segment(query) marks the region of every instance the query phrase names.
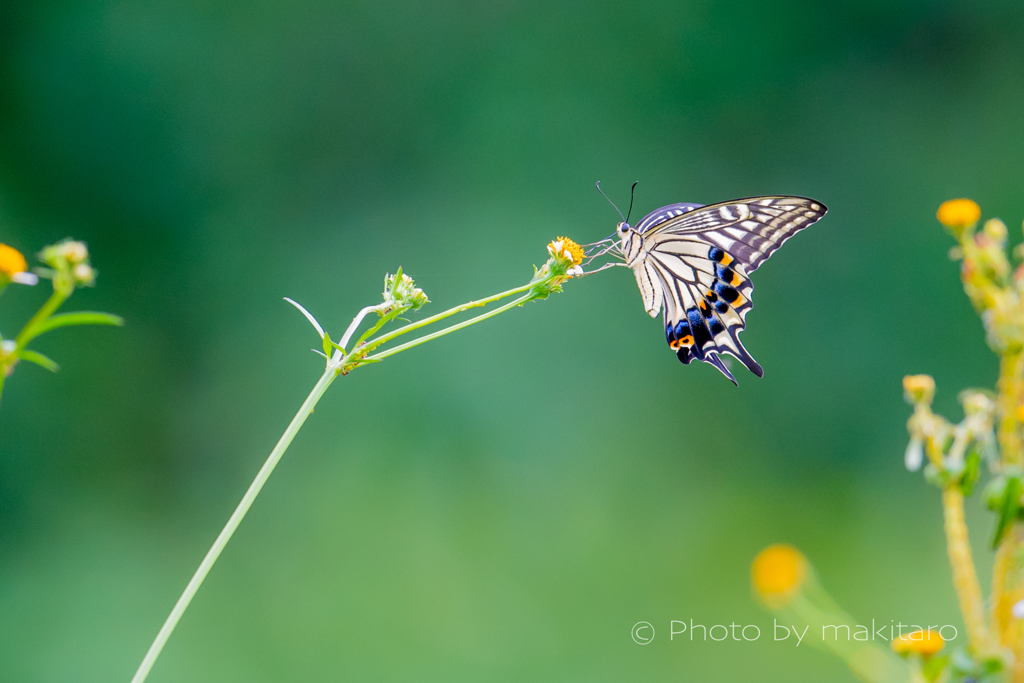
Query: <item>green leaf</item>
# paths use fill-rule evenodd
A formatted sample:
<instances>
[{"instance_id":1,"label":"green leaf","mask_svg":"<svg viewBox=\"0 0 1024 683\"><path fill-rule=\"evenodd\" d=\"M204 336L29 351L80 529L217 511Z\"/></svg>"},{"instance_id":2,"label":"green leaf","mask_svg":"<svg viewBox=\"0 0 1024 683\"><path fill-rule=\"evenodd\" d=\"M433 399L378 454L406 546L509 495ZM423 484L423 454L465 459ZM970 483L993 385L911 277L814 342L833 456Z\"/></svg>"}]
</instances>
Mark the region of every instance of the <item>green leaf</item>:
<instances>
[{"instance_id":1,"label":"green leaf","mask_svg":"<svg viewBox=\"0 0 1024 683\"><path fill-rule=\"evenodd\" d=\"M1022 491L1022 486L1020 478L1016 476L1007 477L1007 483L999 511L999 519L994 534L992 544L993 549L997 548L1001 539L1021 508L1020 502Z\"/></svg>"},{"instance_id":2,"label":"green leaf","mask_svg":"<svg viewBox=\"0 0 1024 683\"><path fill-rule=\"evenodd\" d=\"M36 337L46 332L60 327L82 325L107 325L120 326L124 325L124 321L121 317L107 313L86 311L81 311L54 315L39 323L32 331L32 338Z\"/></svg>"},{"instance_id":3,"label":"green leaf","mask_svg":"<svg viewBox=\"0 0 1024 683\"><path fill-rule=\"evenodd\" d=\"M980 476L980 463L981 457L976 448L973 448L967 457L964 470L961 476L959 485L964 496L969 497Z\"/></svg>"},{"instance_id":4,"label":"green leaf","mask_svg":"<svg viewBox=\"0 0 1024 683\"><path fill-rule=\"evenodd\" d=\"M949 656L934 656L926 659L922 663L922 674L927 681L933 682L937 681L944 672L949 664Z\"/></svg>"},{"instance_id":5,"label":"green leaf","mask_svg":"<svg viewBox=\"0 0 1024 683\"><path fill-rule=\"evenodd\" d=\"M325 355L329 357L333 350L334 345L330 338L328 333L325 331L323 336L322 343L322 347Z\"/></svg>"},{"instance_id":6,"label":"green leaf","mask_svg":"<svg viewBox=\"0 0 1024 683\"><path fill-rule=\"evenodd\" d=\"M24 349L17 354L22 359L36 364L52 372L56 372L59 370L59 366L55 361L40 353L26 349Z\"/></svg>"}]
</instances>

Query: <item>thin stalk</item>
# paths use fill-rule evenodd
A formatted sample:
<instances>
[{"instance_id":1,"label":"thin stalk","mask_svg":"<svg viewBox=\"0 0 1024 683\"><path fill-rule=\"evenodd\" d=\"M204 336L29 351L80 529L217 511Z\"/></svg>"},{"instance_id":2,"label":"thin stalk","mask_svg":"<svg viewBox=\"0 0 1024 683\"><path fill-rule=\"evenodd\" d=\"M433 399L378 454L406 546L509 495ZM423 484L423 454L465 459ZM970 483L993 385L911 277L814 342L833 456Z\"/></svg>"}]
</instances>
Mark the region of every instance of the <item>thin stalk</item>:
<instances>
[{"instance_id":1,"label":"thin stalk","mask_svg":"<svg viewBox=\"0 0 1024 683\"><path fill-rule=\"evenodd\" d=\"M378 361L395 354L467 327L533 300L537 296L533 291L521 297L488 312L422 337L374 355L368 356L365 361Z\"/></svg>"},{"instance_id":2,"label":"thin stalk","mask_svg":"<svg viewBox=\"0 0 1024 683\"><path fill-rule=\"evenodd\" d=\"M366 331L345 355L337 349L328 361L326 371L304 402L252 483L241 501L203 560L165 622L132 680L132 683L143 683L178 622L219 556L293 439L323 394L338 375L364 362L374 362L485 320L532 300L545 297L557 275L459 306L372 340L367 346L359 347L360 343L397 315L395 311L385 315ZM491 311L367 358L357 356L368 353L386 341L468 309L486 304L521 292L528 292L523 296ZM362 309L347 329L339 346L344 347L355 333L365 316L380 307L372 306Z\"/></svg>"},{"instance_id":3,"label":"thin stalk","mask_svg":"<svg viewBox=\"0 0 1024 683\"><path fill-rule=\"evenodd\" d=\"M15 339L15 348L10 354L12 364L17 357L17 353L21 350L36 336L34 332L36 327L49 318L63 303L68 297L70 293L65 293L56 288L51 295L43 305L24 326ZM3 385L9 365L5 363L0 365L0 398L2 398Z\"/></svg>"},{"instance_id":4,"label":"thin stalk","mask_svg":"<svg viewBox=\"0 0 1024 683\"><path fill-rule=\"evenodd\" d=\"M218 558L295 436L323 394L338 375L336 366L329 365L292 420L260 470L193 576L157 635L131 682L140 683L145 681L152 667L184 612Z\"/></svg>"},{"instance_id":5,"label":"thin stalk","mask_svg":"<svg viewBox=\"0 0 1024 683\"><path fill-rule=\"evenodd\" d=\"M1019 620L1013 618L1011 613L1012 605L1024 597L1022 578L1024 574L1021 557L1021 552L1024 547L1024 534L1018 521L1011 521L1011 527L999 544L993 569L992 601L993 609L992 619L995 631L1001 645L1010 649L1015 656L1011 679L1015 683L1024 683L1024 635ZM1003 466L1020 467L1024 462L1024 451L1019 433L1020 425L1017 413L1024 391L1024 349L1014 348L1004 351L1000 356L1000 374L997 386L999 393L999 417L997 432Z\"/></svg>"},{"instance_id":6,"label":"thin stalk","mask_svg":"<svg viewBox=\"0 0 1024 683\"><path fill-rule=\"evenodd\" d=\"M34 332L36 327L51 316L63 303L68 297L70 293L65 293L56 288L51 296L22 329L15 339L17 346L17 351L21 349L36 336Z\"/></svg>"},{"instance_id":7,"label":"thin stalk","mask_svg":"<svg viewBox=\"0 0 1024 683\"><path fill-rule=\"evenodd\" d=\"M422 320L415 322L383 335L372 341L375 347L402 335L419 329L451 316L476 307L480 307L507 297L527 291L535 287L538 283L531 283L502 292L483 299L468 302Z\"/></svg>"},{"instance_id":8,"label":"thin stalk","mask_svg":"<svg viewBox=\"0 0 1024 683\"><path fill-rule=\"evenodd\" d=\"M1017 411L1024 393L1024 348L1015 348L1000 354L1000 375L997 385L999 392L999 410L998 437L1003 464L1017 466L1024 465L1024 452L1019 432L1019 421L1017 417Z\"/></svg>"},{"instance_id":9,"label":"thin stalk","mask_svg":"<svg viewBox=\"0 0 1024 683\"><path fill-rule=\"evenodd\" d=\"M986 625L983 600L969 542L968 531L964 517L964 500L962 492L956 486L944 488L942 498L945 523L944 527L947 540L947 549L952 569L954 587L958 597L963 618L971 646L977 654L984 657L994 654L997 650Z\"/></svg>"}]
</instances>

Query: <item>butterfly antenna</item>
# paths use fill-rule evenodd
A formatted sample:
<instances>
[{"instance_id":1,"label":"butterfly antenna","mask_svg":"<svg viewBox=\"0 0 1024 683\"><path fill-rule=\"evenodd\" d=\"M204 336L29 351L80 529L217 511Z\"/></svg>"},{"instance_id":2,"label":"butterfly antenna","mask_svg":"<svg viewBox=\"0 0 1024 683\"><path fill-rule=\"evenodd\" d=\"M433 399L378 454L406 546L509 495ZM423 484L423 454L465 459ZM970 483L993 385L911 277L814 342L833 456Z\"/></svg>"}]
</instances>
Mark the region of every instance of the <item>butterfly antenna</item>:
<instances>
[{"instance_id":1,"label":"butterfly antenna","mask_svg":"<svg viewBox=\"0 0 1024 683\"><path fill-rule=\"evenodd\" d=\"M603 191L600 187L600 181L596 181L596 187L598 190L605 198L615 209L623 220L625 223L626 219L621 212L615 204Z\"/></svg>"},{"instance_id":2,"label":"butterfly antenna","mask_svg":"<svg viewBox=\"0 0 1024 683\"><path fill-rule=\"evenodd\" d=\"M625 221L628 225L629 218L633 204L633 201L635 188L639 181L635 181L631 188L631 199L629 209L626 216Z\"/></svg>"}]
</instances>

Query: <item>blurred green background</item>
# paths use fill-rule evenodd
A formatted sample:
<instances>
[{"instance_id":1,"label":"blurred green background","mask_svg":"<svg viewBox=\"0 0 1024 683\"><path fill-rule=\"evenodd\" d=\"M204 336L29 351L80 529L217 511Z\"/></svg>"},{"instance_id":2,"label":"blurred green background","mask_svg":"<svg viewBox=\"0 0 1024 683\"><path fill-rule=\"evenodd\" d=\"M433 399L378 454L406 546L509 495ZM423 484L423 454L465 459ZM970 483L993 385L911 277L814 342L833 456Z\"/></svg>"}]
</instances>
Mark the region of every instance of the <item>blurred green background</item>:
<instances>
[{"instance_id":1,"label":"blurred green background","mask_svg":"<svg viewBox=\"0 0 1024 683\"><path fill-rule=\"evenodd\" d=\"M433 299L429 312L523 283L556 233L587 243L610 234L618 217L592 186L597 179L621 205L638 178L635 217L666 203L788 192L819 198L832 212L761 268L745 343L766 370L762 380L738 371L738 390L708 366L678 364L624 268L569 284L565 293L345 377L323 399L196 599L151 675L151 681L853 681L841 663L820 651L770 641L771 618L749 596L748 563L762 546L782 540L802 547L835 597L860 620L960 623L944 553L938 493L902 467L908 409L901 399L901 375L926 371L938 379L938 409L957 419L960 388L992 385L997 367L946 254L952 243L933 218L941 200L967 195L1007 222L1016 241L1024 211L1024 9L1019 2L616 2L31 2L0 3L0 239L28 253L68 235L88 241L100 281L69 304L123 314L127 327L65 329L37 345L64 366L57 376L23 365L6 383L0 415L0 681L127 681L210 543L321 370L312 329L281 297L300 300L337 335L358 308L378 300L384 273L401 265ZM757 643L668 642L668 620L759 625L765 634ZM43 287L8 289L0 303L0 331L11 336L47 295ZM990 521L974 498L969 509L984 581ZM629 629L640 619L654 623L659 635L648 647L634 644Z\"/></svg>"}]
</instances>

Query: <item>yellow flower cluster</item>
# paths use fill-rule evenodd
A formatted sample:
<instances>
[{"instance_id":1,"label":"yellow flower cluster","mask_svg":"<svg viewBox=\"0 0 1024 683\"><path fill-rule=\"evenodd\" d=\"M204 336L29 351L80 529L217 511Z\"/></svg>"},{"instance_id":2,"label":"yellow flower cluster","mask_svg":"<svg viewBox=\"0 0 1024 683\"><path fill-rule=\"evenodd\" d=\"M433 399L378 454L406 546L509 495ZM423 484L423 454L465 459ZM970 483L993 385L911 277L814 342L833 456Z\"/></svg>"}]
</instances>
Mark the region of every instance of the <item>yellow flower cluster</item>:
<instances>
[{"instance_id":1,"label":"yellow flower cluster","mask_svg":"<svg viewBox=\"0 0 1024 683\"><path fill-rule=\"evenodd\" d=\"M937 219L949 229L959 242L959 247L952 252L955 258L963 258L961 277L965 291L985 323L988 342L993 349L1000 352L1024 339L1024 266L1018 267L1014 273L1006 252L1008 233L1005 223L997 219L987 220L980 231L976 229L982 213L980 207L970 199L955 199L942 203L937 212Z\"/></svg>"},{"instance_id":2,"label":"yellow flower cluster","mask_svg":"<svg viewBox=\"0 0 1024 683\"><path fill-rule=\"evenodd\" d=\"M585 255L584 251L580 245L574 241L566 237L558 237L547 246L550 255L557 258L563 258L570 262L573 267L581 265Z\"/></svg>"}]
</instances>

